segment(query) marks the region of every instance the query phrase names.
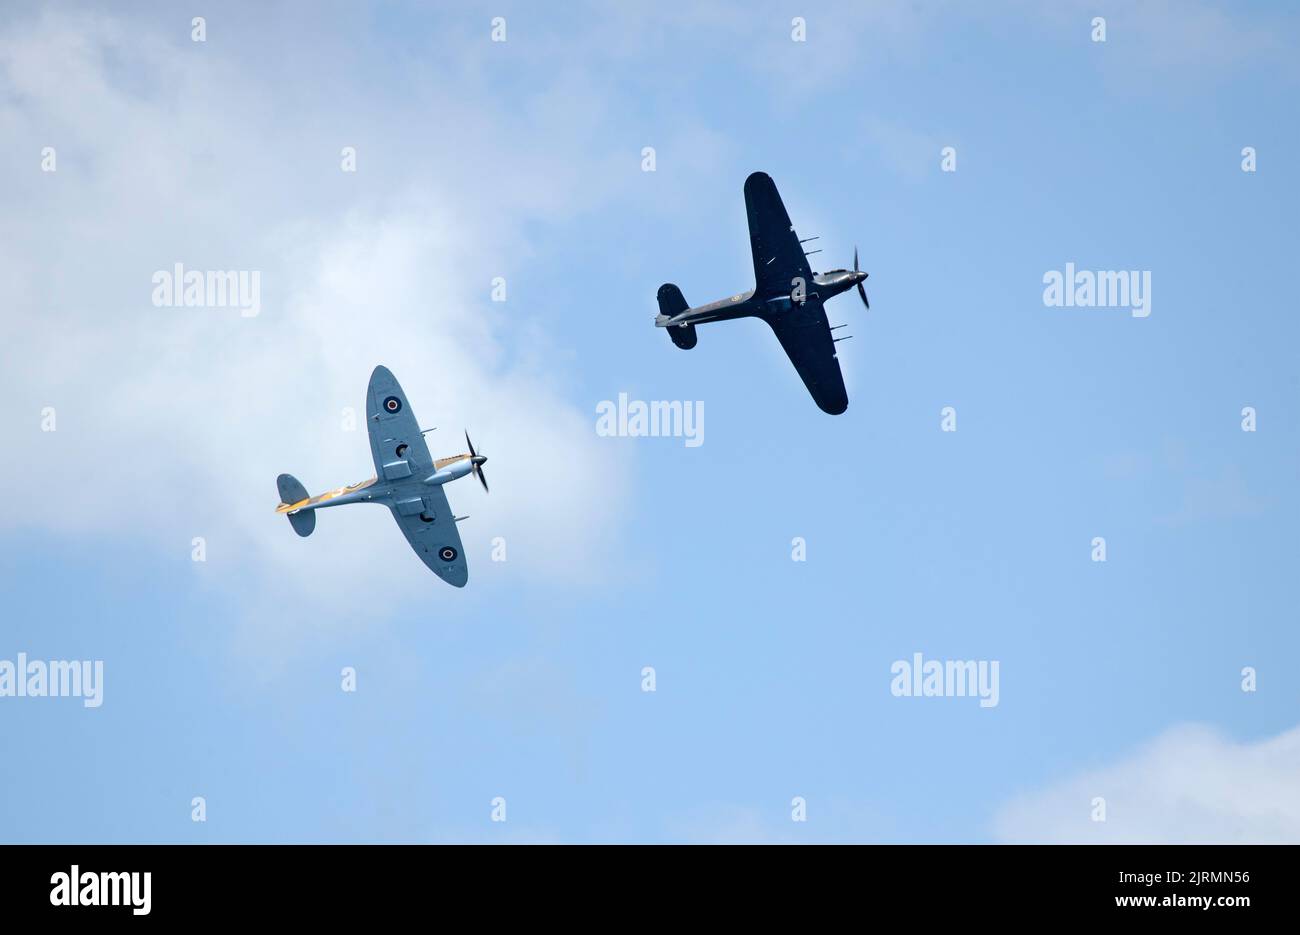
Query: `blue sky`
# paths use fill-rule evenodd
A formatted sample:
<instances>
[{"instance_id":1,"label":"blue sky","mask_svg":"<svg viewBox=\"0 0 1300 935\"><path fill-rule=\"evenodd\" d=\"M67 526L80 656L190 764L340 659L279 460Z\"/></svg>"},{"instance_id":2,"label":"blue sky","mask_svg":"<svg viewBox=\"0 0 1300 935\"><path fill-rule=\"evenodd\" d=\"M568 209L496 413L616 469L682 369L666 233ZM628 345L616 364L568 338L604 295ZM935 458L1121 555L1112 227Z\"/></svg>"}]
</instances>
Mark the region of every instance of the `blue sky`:
<instances>
[{"instance_id":1,"label":"blue sky","mask_svg":"<svg viewBox=\"0 0 1300 935\"><path fill-rule=\"evenodd\" d=\"M1292 571L1300 452L1295 322L1288 279L1297 247L1295 11L1284 4L778 4L665 12L660 5L239 6L210 10L206 43L191 42L190 15L158 6L10 5L0 19L0 230L4 237L3 468L22 492L0 511L1 658L101 659L105 702L0 697L2 841L704 841L1291 840L1300 838ZM873 309L846 294L827 307L855 338L840 347L851 406L838 418L819 413L764 325L747 321L700 327L698 348L682 353L652 326L657 286L671 280L697 305L752 286L741 184L758 169L773 175L801 237L821 235L820 267L847 266L859 246ZM306 541L273 513L275 475L290 470L314 492L370 475L365 434L339 428L377 362L393 368L440 455L459 453L463 426L490 457L491 496L467 481L448 488L465 536L471 585L455 592L424 570L383 510L329 510ZM262 312L153 307L150 276L174 265L261 271ZM1000 702L892 696L890 664L913 655L1000 662ZM1152 312L1043 306L1043 274L1066 267L1152 271ZM704 440L597 437L596 405L618 397L704 402ZM339 171L343 146L357 148L357 172ZM1093 796L1107 798L1107 821L1088 820ZM490 42L492 16L506 17L506 42ZM792 797L806 798L808 821L790 821ZM1107 42L1091 42L1093 16L1106 17ZM1257 149L1258 172L1240 170L1244 146ZM1240 690L1244 666L1258 670L1258 691ZM1091 562L1093 537L1106 537L1107 562ZM945 406L957 409L957 432L939 430ZM191 821L192 797L206 798L207 822ZM1244 406L1257 409L1258 431L1240 430ZM42 147L57 150L57 171L41 172ZM944 146L957 149L956 172L939 169ZM356 668L358 691L340 691L345 666ZM642 667L654 666L658 690L642 692Z\"/></svg>"}]
</instances>

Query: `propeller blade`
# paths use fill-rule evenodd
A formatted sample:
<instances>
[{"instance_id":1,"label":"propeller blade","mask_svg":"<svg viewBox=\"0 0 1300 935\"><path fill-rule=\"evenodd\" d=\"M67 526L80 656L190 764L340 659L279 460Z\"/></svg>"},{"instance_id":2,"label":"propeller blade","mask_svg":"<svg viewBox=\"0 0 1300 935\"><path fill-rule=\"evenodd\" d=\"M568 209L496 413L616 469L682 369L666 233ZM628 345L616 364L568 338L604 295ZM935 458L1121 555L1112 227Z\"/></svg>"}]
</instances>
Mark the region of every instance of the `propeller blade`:
<instances>
[{"instance_id":1,"label":"propeller blade","mask_svg":"<svg viewBox=\"0 0 1300 935\"><path fill-rule=\"evenodd\" d=\"M465 435L466 441L469 451L472 473L477 477L484 488L485 492L489 491L488 484L482 469L482 463L486 462L487 458L478 454L473 445L466 430Z\"/></svg>"},{"instance_id":2,"label":"propeller blade","mask_svg":"<svg viewBox=\"0 0 1300 935\"><path fill-rule=\"evenodd\" d=\"M857 289L862 300L866 308L869 309L870 307L867 295L861 281L857 285Z\"/></svg>"},{"instance_id":3,"label":"propeller blade","mask_svg":"<svg viewBox=\"0 0 1300 935\"><path fill-rule=\"evenodd\" d=\"M854 257L854 264L853 269L855 273L859 271L858 249L855 244Z\"/></svg>"}]
</instances>

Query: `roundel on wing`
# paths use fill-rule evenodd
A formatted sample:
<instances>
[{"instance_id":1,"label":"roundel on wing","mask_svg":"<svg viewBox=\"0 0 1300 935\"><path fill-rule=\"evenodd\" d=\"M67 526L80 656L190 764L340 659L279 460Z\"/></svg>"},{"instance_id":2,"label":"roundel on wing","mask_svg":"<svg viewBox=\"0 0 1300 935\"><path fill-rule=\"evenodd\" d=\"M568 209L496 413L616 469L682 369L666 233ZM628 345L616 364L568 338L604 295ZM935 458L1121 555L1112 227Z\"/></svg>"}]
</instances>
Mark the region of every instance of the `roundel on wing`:
<instances>
[{"instance_id":1,"label":"roundel on wing","mask_svg":"<svg viewBox=\"0 0 1300 935\"><path fill-rule=\"evenodd\" d=\"M389 396L383 400L383 406L386 411L391 414L395 414L401 411L402 405L401 400L395 396Z\"/></svg>"},{"instance_id":2,"label":"roundel on wing","mask_svg":"<svg viewBox=\"0 0 1300 935\"><path fill-rule=\"evenodd\" d=\"M454 547L448 546L444 546L439 551L439 557L446 562L453 562L458 556L458 552Z\"/></svg>"}]
</instances>

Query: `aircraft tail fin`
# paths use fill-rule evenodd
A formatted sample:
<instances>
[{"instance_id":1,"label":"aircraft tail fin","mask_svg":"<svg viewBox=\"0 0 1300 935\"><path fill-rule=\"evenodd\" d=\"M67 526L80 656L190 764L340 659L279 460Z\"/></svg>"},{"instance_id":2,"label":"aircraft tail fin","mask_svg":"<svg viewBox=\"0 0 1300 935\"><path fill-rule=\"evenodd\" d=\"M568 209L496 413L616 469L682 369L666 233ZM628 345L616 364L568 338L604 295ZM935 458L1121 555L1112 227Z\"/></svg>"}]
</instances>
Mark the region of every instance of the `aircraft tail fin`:
<instances>
[{"instance_id":1,"label":"aircraft tail fin","mask_svg":"<svg viewBox=\"0 0 1300 935\"><path fill-rule=\"evenodd\" d=\"M304 486L294 476L287 474L280 474L277 479L277 485L281 501L279 512L286 512L285 508L308 498L308 494ZM287 514L291 526L299 536L305 537L311 534L316 525L316 514L314 508Z\"/></svg>"},{"instance_id":2,"label":"aircraft tail fin","mask_svg":"<svg viewBox=\"0 0 1300 935\"><path fill-rule=\"evenodd\" d=\"M689 306L678 286L667 282L659 288L657 296L660 312L660 319L670 318L687 310ZM684 349L694 348L698 340L694 324L685 325L667 325L666 329L675 346Z\"/></svg>"}]
</instances>

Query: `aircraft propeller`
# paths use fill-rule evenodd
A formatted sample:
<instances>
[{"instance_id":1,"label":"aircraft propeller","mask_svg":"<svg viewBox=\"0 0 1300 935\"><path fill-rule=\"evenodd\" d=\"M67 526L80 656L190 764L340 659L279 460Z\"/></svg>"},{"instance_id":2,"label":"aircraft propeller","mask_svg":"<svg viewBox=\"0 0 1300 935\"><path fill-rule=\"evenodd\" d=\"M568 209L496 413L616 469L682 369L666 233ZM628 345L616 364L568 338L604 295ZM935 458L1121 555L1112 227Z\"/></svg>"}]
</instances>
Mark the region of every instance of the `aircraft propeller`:
<instances>
[{"instance_id":1,"label":"aircraft propeller","mask_svg":"<svg viewBox=\"0 0 1300 935\"><path fill-rule=\"evenodd\" d=\"M481 467L487 460L486 456L480 455L476 452L466 430L465 436L470 453L471 467L472 472L480 481L484 488L485 492L489 492L489 487Z\"/></svg>"},{"instance_id":2,"label":"aircraft propeller","mask_svg":"<svg viewBox=\"0 0 1300 935\"><path fill-rule=\"evenodd\" d=\"M868 311L870 307L867 295L861 281L857 282L857 290ZM858 254L858 250L855 244L854 257L854 273L860 272ZM869 275L864 273L864 278Z\"/></svg>"}]
</instances>

